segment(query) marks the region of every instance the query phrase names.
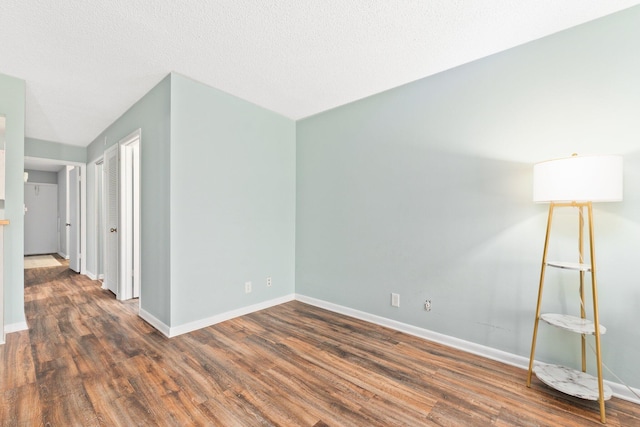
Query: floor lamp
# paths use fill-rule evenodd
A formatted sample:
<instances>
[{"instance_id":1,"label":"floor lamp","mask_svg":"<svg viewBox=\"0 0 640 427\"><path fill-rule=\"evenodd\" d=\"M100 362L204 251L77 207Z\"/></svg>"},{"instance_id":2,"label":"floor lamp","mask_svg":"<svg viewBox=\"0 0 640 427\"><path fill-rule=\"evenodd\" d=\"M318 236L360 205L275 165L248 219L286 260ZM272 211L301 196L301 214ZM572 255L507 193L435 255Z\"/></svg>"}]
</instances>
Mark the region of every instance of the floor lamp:
<instances>
[{"instance_id":1,"label":"floor lamp","mask_svg":"<svg viewBox=\"0 0 640 427\"><path fill-rule=\"evenodd\" d=\"M531 385L532 371L545 384L567 394L586 399L599 401L601 422L606 422L605 409L605 401L612 396L611 389L603 383L600 336L607 331L599 322L594 235L594 227L592 203L618 201L622 200L622 158L618 156L581 156L573 155L572 157L539 163L534 166L534 202L550 202L542 262L527 382L527 387ZM581 335L582 364L581 371L555 365L537 364L534 368L534 360L538 329L540 320L557 327ZM566 269L579 272L580 317L563 314L549 313L541 314L541 309L546 267ZM579 216L578 245L578 262L551 261L547 259L552 222L555 208L573 207L578 209ZM586 335L595 335L597 377L586 374ZM592 320L587 319L585 304L585 273L590 273L591 279L593 309ZM587 223L589 243L589 260L585 262L584 243L584 212L585 208L587 212Z\"/></svg>"}]
</instances>

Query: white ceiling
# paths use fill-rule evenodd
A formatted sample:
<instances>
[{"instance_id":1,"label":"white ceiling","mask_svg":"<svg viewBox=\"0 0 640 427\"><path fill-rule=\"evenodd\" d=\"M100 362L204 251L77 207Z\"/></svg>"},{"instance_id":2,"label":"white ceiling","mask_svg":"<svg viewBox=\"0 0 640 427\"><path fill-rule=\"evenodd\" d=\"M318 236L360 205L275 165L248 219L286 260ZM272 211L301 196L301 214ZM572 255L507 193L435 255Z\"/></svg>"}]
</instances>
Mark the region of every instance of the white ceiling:
<instances>
[{"instance_id":1,"label":"white ceiling","mask_svg":"<svg viewBox=\"0 0 640 427\"><path fill-rule=\"evenodd\" d=\"M638 4L640 0L403 0L327 0L323 1L283 0L94 0L3 0L0 4L0 72L26 80L27 89L26 134L30 137L82 146L86 146L127 109L172 70L294 119L302 118L427 76Z\"/></svg>"}]
</instances>

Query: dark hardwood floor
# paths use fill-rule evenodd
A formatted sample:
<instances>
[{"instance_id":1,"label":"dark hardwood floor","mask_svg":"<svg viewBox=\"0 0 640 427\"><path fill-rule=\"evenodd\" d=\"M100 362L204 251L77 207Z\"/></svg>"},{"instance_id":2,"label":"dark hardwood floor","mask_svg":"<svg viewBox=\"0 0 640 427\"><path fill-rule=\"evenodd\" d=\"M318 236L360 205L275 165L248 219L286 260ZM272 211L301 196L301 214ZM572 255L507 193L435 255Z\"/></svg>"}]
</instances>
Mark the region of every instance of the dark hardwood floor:
<instances>
[{"instance_id":1,"label":"dark hardwood floor","mask_svg":"<svg viewBox=\"0 0 640 427\"><path fill-rule=\"evenodd\" d=\"M572 398L551 390L536 380L530 389L525 386L526 371L297 302L291 302L168 340L137 316L137 301L119 302L97 282L73 273L66 266L25 270L25 308L30 330L7 335L7 344L0 347L1 424L5 426L132 426L136 425L183 426L215 425L220 426L429 426L599 426L598 404ZM640 426L640 406L614 398L607 403L608 426Z\"/></svg>"}]
</instances>

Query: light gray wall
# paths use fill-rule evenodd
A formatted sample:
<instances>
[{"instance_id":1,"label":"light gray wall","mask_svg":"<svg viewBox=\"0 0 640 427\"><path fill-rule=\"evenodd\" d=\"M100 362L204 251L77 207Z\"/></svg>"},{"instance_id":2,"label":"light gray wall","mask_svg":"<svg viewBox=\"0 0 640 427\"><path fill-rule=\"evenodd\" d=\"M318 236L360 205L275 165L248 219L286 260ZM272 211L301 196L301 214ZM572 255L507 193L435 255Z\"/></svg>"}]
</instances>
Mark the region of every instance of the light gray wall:
<instances>
[{"instance_id":1,"label":"light gray wall","mask_svg":"<svg viewBox=\"0 0 640 427\"><path fill-rule=\"evenodd\" d=\"M58 184L58 173L54 172L39 171L26 169L24 171L28 173L28 182L33 183L41 183Z\"/></svg>"},{"instance_id":2,"label":"light gray wall","mask_svg":"<svg viewBox=\"0 0 640 427\"><path fill-rule=\"evenodd\" d=\"M104 150L121 140L136 130L141 129L141 257L141 308L166 324L170 325L170 259L171 249L169 237L170 223L170 201L169 182L170 160L170 76L167 76L111 125L88 146L87 189L87 270L96 273L96 195L95 188L96 181L94 164L97 159L103 156Z\"/></svg>"},{"instance_id":3,"label":"light gray wall","mask_svg":"<svg viewBox=\"0 0 640 427\"><path fill-rule=\"evenodd\" d=\"M204 319L235 309L294 293L295 173L295 123L291 120L177 74L171 74L113 124L88 147L89 166L88 171L88 271L96 272L95 257L95 160L101 157L104 150L138 128L142 128L141 147L141 198L142 266L141 307L167 325L173 327ZM243 288L246 281L253 281L253 293L246 295ZM273 285L267 289L266 276L272 276Z\"/></svg>"},{"instance_id":4,"label":"light gray wall","mask_svg":"<svg viewBox=\"0 0 640 427\"><path fill-rule=\"evenodd\" d=\"M0 115L6 116L5 150L5 186L6 194L4 210L0 212L1 216L10 221L10 225L4 227L4 290L5 326L15 325L16 327L25 326L24 303L24 214L23 210L24 198L24 140L25 118L25 81L16 78L0 74Z\"/></svg>"},{"instance_id":5,"label":"light gray wall","mask_svg":"<svg viewBox=\"0 0 640 427\"><path fill-rule=\"evenodd\" d=\"M87 163L87 147L81 147L69 145L57 142L41 140L33 138L25 138L25 150L24 155L27 157L34 157L72 162Z\"/></svg>"},{"instance_id":6,"label":"light gray wall","mask_svg":"<svg viewBox=\"0 0 640 427\"><path fill-rule=\"evenodd\" d=\"M238 308L294 293L295 171L295 123L291 120L245 101L173 73L171 107L171 283L172 327L203 319ZM252 282L253 292L245 295L244 284L247 280ZM266 287L267 276L272 276L273 287Z\"/></svg>"},{"instance_id":7,"label":"light gray wall","mask_svg":"<svg viewBox=\"0 0 640 427\"><path fill-rule=\"evenodd\" d=\"M625 382L640 388L640 328L640 288L635 267L640 264L640 27L640 6L628 10L298 122L297 129L296 288L295 292L527 357L530 349L547 207L531 203L532 164L537 161L579 153L616 153L625 155L625 201L596 206L596 224L601 320L609 330L603 338L603 359ZM579 357L578 339L559 330L541 327L537 359L578 365ZM548 274L544 311L567 310L577 313L577 274L554 272ZM551 255L577 257L576 218L568 211L557 219ZM401 294L401 307L390 307L390 292ZM427 313L422 306L427 297L433 301L433 310Z\"/></svg>"}]
</instances>

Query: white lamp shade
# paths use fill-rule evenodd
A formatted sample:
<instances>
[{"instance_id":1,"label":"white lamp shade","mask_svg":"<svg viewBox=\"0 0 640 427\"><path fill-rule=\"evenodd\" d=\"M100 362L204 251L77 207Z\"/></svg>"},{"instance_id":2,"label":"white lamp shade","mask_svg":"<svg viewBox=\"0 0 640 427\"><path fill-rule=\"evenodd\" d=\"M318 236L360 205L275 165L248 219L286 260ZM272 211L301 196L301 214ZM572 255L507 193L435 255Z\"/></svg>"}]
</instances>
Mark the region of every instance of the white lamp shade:
<instances>
[{"instance_id":1,"label":"white lamp shade","mask_svg":"<svg viewBox=\"0 0 640 427\"><path fill-rule=\"evenodd\" d=\"M533 202L539 202L603 202L620 201L623 197L623 161L621 156L611 155L603 155L599 156L576 156L534 164L533 183Z\"/></svg>"}]
</instances>

